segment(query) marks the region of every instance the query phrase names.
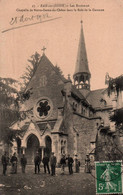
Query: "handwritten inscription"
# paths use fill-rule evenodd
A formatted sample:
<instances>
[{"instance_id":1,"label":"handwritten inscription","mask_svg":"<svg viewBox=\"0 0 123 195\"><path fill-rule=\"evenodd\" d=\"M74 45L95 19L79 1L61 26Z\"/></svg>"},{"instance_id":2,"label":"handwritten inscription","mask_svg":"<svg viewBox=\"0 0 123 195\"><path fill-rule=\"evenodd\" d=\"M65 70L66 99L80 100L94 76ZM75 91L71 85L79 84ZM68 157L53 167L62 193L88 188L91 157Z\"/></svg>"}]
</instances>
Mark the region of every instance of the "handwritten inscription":
<instances>
[{"instance_id":1,"label":"handwritten inscription","mask_svg":"<svg viewBox=\"0 0 123 195\"><path fill-rule=\"evenodd\" d=\"M52 17L48 15L50 14L46 13L46 14L38 15L25 16L24 14L20 16L18 16L12 17L9 23L10 23L10 25L18 24L23 23L30 22L28 21L33 22L31 21L35 22L34 21L38 22L36 21L41 22L42 22L42 20L48 19Z\"/></svg>"}]
</instances>

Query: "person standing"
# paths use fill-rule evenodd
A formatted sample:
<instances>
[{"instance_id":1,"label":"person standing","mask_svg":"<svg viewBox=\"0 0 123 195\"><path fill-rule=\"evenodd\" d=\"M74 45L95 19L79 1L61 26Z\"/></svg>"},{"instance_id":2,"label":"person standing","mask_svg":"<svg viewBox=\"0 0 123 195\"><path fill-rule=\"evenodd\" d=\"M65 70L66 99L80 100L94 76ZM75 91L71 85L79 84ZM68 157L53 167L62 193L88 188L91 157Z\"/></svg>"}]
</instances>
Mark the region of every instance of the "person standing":
<instances>
[{"instance_id":1,"label":"person standing","mask_svg":"<svg viewBox=\"0 0 123 195\"><path fill-rule=\"evenodd\" d=\"M76 156L75 161L75 172L78 173L79 173L80 169L80 162L77 157L77 155L74 156Z\"/></svg>"},{"instance_id":2,"label":"person standing","mask_svg":"<svg viewBox=\"0 0 123 195\"><path fill-rule=\"evenodd\" d=\"M51 170L51 175L54 176L55 174L56 162L57 162L56 158L54 154L54 151L53 153L52 151L50 160Z\"/></svg>"},{"instance_id":3,"label":"person standing","mask_svg":"<svg viewBox=\"0 0 123 195\"><path fill-rule=\"evenodd\" d=\"M90 160L89 155L87 153L85 160L85 172L87 173L91 173Z\"/></svg>"},{"instance_id":4,"label":"person standing","mask_svg":"<svg viewBox=\"0 0 123 195\"><path fill-rule=\"evenodd\" d=\"M45 153L45 156L44 156L42 161L44 165L44 173L46 173L46 169L47 169L49 174L50 174L49 163L49 158Z\"/></svg>"},{"instance_id":5,"label":"person standing","mask_svg":"<svg viewBox=\"0 0 123 195\"><path fill-rule=\"evenodd\" d=\"M20 161L22 169L22 173L25 173L25 169L27 164L27 157L26 159L25 154L23 154Z\"/></svg>"},{"instance_id":6,"label":"person standing","mask_svg":"<svg viewBox=\"0 0 123 195\"><path fill-rule=\"evenodd\" d=\"M12 165L12 173L15 174L17 173L17 164L18 160L16 156L16 153L14 153L13 156L12 156L10 161Z\"/></svg>"},{"instance_id":7,"label":"person standing","mask_svg":"<svg viewBox=\"0 0 123 195\"><path fill-rule=\"evenodd\" d=\"M61 169L61 174L64 175L65 168L66 162L66 160L65 155L62 155L62 157L60 161Z\"/></svg>"},{"instance_id":8,"label":"person standing","mask_svg":"<svg viewBox=\"0 0 123 195\"><path fill-rule=\"evenodd\" d=\"M3 167L3 175L6 175L7 168L8 162L7 153L6 152L2 155L1 160Z\"/></svg>"},{"instance_id":9,"label":"person standing","mask_svg":"<svg viewBox=\"0 0 123 195\"><path fill-rule=\"evenodd\" d=\"M37 172L37 170L39 174L40 170L40 167L41 159L38 152L37 151L35 158L34 157L35 169L35 175Z\"/></svg>"},{"instance_id":10,"label":"person standing","mask_svg":"<svg viewBox=\"0 0 123 195\"><path fill-rule=\"evenodd\" d=\"M73 159L69 154L67 160L68 160L68 164L69 174L73 174L73 168L72 168L74 160Z\"/></svg>"}]
</instances>

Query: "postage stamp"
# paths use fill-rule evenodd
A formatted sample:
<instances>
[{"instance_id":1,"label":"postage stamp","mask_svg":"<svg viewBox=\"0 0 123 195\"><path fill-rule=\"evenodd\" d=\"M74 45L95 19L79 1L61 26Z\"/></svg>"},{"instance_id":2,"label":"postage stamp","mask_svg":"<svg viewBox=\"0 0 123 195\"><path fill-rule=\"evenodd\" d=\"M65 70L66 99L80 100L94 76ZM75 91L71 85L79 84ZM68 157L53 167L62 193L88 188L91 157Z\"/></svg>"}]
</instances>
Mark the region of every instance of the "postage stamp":
<instances>
[{"instance_id":1,"label":"postage stamp","mask_svg":"<svg viewBox=\"0 0 123 195\"><path fill-rule=\"evenodd\" d=\"M123 191L122 186L122 161L104 161L102 162L95 162L96 178L96 194L114 194L119 193L117 194L122 194Z\"/></svg>"}]
</instances>

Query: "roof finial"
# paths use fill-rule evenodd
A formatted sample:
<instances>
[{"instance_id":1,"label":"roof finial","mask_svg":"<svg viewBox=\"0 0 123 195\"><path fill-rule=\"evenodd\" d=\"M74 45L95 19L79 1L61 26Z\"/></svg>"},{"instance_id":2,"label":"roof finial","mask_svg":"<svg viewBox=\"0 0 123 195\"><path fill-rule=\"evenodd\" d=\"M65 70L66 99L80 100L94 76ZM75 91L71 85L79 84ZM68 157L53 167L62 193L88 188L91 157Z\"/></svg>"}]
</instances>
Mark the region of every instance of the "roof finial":
<instances>
[{"instance_id":1,"label":"roof finial","mask_svg":"<svg viewBox=\"0 0 123 195\"><path fill-rule=\"evenodd\" d=\"M42 49L40 49L44 52L42 53L45 54L46 47L45 49L44 45Z\"/></svg>"}]
</instances>

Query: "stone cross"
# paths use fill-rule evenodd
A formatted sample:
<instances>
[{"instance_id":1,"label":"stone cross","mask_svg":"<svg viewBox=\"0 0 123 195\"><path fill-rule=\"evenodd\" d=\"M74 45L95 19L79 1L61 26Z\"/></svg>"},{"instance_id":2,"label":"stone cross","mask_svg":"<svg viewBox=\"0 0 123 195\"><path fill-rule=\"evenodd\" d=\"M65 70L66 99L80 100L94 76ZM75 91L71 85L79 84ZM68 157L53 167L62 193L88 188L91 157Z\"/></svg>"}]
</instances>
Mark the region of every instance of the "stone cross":
<instances>
[{"instance_id":1,"label":"stone cross","mask_svg":"<svg viewBox=\"0 0 123 195\"><path fill-rule=\"evenodd\" d=\"M44 52L42 53L45 54L46 47L45 49L44 45L42 49L40 49Z\"/></svg>"}]
</instances>

